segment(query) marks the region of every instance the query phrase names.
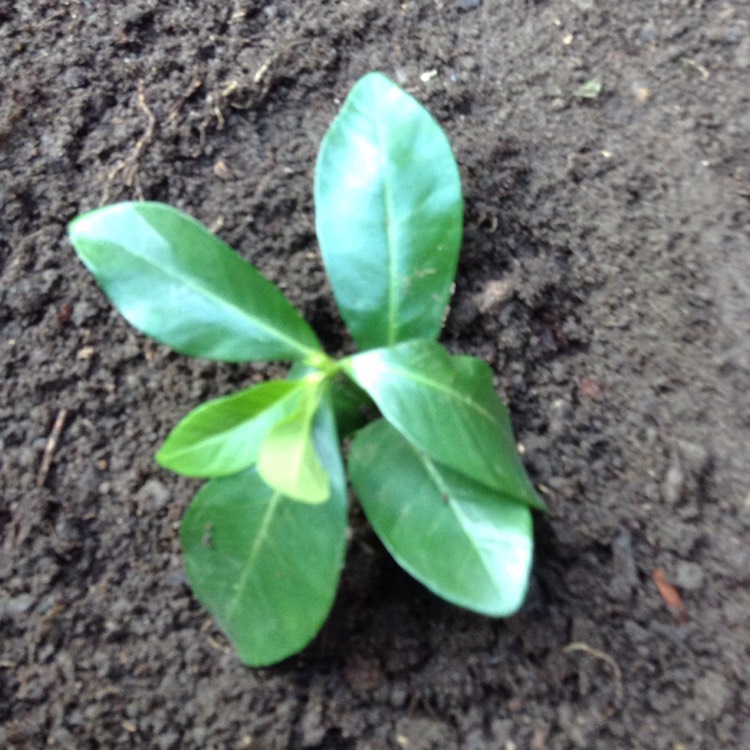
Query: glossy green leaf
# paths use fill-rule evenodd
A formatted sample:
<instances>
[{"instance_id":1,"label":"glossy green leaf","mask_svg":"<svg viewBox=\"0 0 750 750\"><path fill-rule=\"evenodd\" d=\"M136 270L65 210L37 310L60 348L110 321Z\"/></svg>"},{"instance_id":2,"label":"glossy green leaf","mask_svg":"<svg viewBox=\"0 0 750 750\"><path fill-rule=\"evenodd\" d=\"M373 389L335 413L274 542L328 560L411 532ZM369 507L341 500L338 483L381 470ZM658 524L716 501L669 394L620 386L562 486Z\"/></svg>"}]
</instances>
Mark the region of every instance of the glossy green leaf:
<instances>
[{"instance_id":1,"label":"glossy green leaf","mask_svg":"<svg viewBox=\"0 0 750 750\"><path fill-rule=\"evenodd\" d=\"M271 427L263 439L258 456L258 473L265 483L275 490L294 500L310 503L323 503L329 498L330 488L328 475L319 458L313 440L313 422L320 400L323 386L315 374L300 381L302 388L300 403L291 414Z\"/></svg>"},{"instance_id":2,"label":"glossy green leaf","mask_svg":"<svg viewBox=\"0 0 750 750\"><path fill-rule=\"evenodd\" d=\"M449 355L441 345L430 341L412 341L388 348L373 350L349 357L343 364L345 371L371 396L383 415L404 437L435 460L519 502L543 509L544 505L535 490L519 458L507 410L493 388L491 368L476 358Z\"/></svg>"},{"instance_id":3,"label":"glossy green leaf","mask_svg":"<svg viewBox=\"0 0 750 750\"><path fill-rule=\"evenodd\" d=\"M186 415L170 433L156 456L157 462L163 467L187 476L207 478L225 476L240 472L256 462L261 443L270 427L289 415L298 404L302 389L300 382L273 381L260 384L232 395L206 402Z\"/></svg>"},{"instance_id":4,"label":"glossy green leaf","mask_svg":"<svg viewBox=\"0 0 750 750\"><path fill-rule=\"evenodd\" d=\"M232 362L256 360L301 359L321 349L314 332L275 286L199 222L179 211L162 203L118 203L92 211L73 220L69 227L69 236L79 256L112 302L130 323L153 338L184 354Z\"/></svg>"},{"instance_id":5,"label":"glossy green leaf","mask_svg":"<svg viewBox=\"0 0 750 750\"><path fill-rule=\"evenodd\" d=\"M316 229L325 265L340 311L360 349L383 346L414 338L435 338L440 330L452 289L462 233L463 207L459 172L446 136L435 120L417 101L380 73L369 73L356 83L322 142L316 166L315 183Z\"/></svg>"},{"instance_id":6,"label":"glossy green leaf","mask_svg":"<svg viewBox=\"0 0 750 750\"><path fill-rule=\"evenodd\" d=\"M518 610L525 598L533 554L533 529L530 508L484 487L437 463L415 448L384 420L378 420L359 432L354 439L349 456L349 468L352 482L369 521L384 544L400 565L433 592L455 604L490 616L508 616Z\"/></svg>"},{"instance_id":7,"label":"glossy green leaf","mask_svg":"<svg viewBox=\"0 0 750 750\"><path fill-rule=\"evenodd\" d=\"M235 646L243 663L255 666L273 664L299 651L314 637L325 620L334 599L346 547L347 503L346 486L333 416L329 405L324 404L318 413L315 426L315 444L331 480L331 497L328 503L317 505L295 502L270 489L253 469L234 476L211 480L198 492L186 513L180 529L180 536L186 559L187 576L197 599L207 608Z\"/></svg>"}]
</instances>

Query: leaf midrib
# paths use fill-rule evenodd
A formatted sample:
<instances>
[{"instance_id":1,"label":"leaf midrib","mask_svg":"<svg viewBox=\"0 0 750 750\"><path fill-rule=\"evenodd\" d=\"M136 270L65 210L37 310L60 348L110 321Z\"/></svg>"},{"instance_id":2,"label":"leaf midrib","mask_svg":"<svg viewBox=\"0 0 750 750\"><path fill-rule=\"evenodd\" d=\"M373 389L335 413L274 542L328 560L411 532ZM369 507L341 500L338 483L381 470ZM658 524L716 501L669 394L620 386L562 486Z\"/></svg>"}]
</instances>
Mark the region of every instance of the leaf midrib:
<instances>
[{"instance_id":1,"label":"leaf midrib","mask_svg":"<svg viewBox=\"0 0 750 750\"><path fill-rule=\"evenodd\" d=\"M195 283L196 276L183 276L173 271L173 267L169 266L168 271L154 263L146 256L131 252L125 249L125 253L130 255L158 272L175 280L186 287L206 297L220 306L231 310L234 314L251 321L260 329L284 342L304 356L320 350L310 348L279 330L262 319L254 317L248 315L246 310L224 297L218 295L209 288ZM267 280L256 271L263 282ZM274 287L273 291L278 291ZM292 308L293 312L297 312Z\"/></svg>"},{"instance_id":2,"label":"leaf midrib","mask_svg":"<svg viewBox=\"0 0 750 750\"><path fill-rule=\"evenodd\" d=\"M447 503L451 511L464 532L465 536L469 539L470 544L481 561L483 566L486 570L490 579L494 580L490 572L490 568L485 563L485 557L480 548L474 541L474 535L468 531L464 522L464 516L461 512L461 502L452 492L440 473L434 461L425 454L411 446L417 456L418 460L422 463L427 473L437 488L442 497L447 497Z\"/></svg>"},{"instance_id":3,"label":"leaf midrib","mask_svg":"<svg viewBox=\"0 0 750 750\"><path fill-rule=\"evenodd\" d=\"M170 459L177 458L181 459L192 454L204 452L217 444L221 445L229 440L229 436L252 428L248 424L266 415L273 409L281 409L287 401L300 395L298 390L291 390L277 400L272 402L250 416L241 419L228 427L212 433L202 433L205 435L201 440L189 443L172 453Z\"/></svg>"},{"instance_id":4,"label":"leaf midrib","mask_svg":"<svg viewBox=\"0 0 750 750\"><path fill-rule=\"evenodd\" d=\"M418 456L423 463L429 475L438 483L439 477L439 485L443 493L452 498L453 496L448 486L439 471L437 467L441 464L431 457L426 451L423 451L406 438L409 446ZM527 507L532 507L528 501L523 496L519 496L505 488L501 488L493 484L491 484L477 477L465 474L458 468L454 466L453 470L470 480L479 484L489 490ZM493 472L500 482L505 483L505 476ZM427 468L427 460L430 464L431 470Z\"/></svg>"},{"instance_id":5,"label":"leaf midrib","mask_svg":"<svg viewBox=\"0 0 750 750\"><path fill-rule=\"evenodd\" d=\"M267 540L269 528L276 512L277 507L283 496L278 492L273 492L268 502L268 506L264 513L252 544L249 550L239 579L233 588L235 592L227 608L227 619L231 620L243 596L243 593L254 570L254 564L263 545Z\"/></svg>"},{"instance_id":6,"label":"leaf midrib","mask_svg":"<svg viewBox=\"0 0 750 750\"><path fill-rule=\"evenodd\" d=\"M388 155L387 142L385 137L383 120L380 109L375 108L375 121L376 137L378 141L378 151L382 158L383 184L383 198L385 217L385 227L387 251L388 277L387 340L388 346L397 343L398 273L396 258L396 249L398 242L395 224L395 209L393 201L393 192L391 188L391 177L388 165Z\"/></svg>"},{"instance_id":7,"label":"leaf midrib","mask_svg":"<svg viewBox=\"0 0 750 750\"><path fill-rule=\"evenodd\" d=\"M420 375L411 370L398 368L385 363L382 369L383 371L408 380L425 385L450 396L471 408L493 425L497 423L493 415L485 409L477 402L450 388L439 382Z\"/></svg>"}]
</instances>

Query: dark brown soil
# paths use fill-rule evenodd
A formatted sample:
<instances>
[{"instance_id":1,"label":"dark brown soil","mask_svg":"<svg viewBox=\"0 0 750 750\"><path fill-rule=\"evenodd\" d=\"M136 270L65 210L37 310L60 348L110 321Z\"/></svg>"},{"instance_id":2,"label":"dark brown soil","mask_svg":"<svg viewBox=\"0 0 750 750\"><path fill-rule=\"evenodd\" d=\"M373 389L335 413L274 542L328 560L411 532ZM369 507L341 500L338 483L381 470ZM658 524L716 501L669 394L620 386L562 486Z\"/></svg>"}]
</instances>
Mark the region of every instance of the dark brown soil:
<instances>
[{"instance_id":1,"label":"dark brown soil","mask_svg":"<svg viewBox=\"0 0 750 750\"><path fill-rule=\"evenodd\" d=\"M667 750L750 748L750 4L741 1L455 0L279 2L20 0L0 3L0 334L2 385L0 404L0 746L14 748L491 749L636 748ZM443 604L399 571L367 531L354 533L337 605L321 636L304 653L273 669L251 670L241 665L185 584L176 527L196 485L159 470L151 456L170 427L192 406L276 371L187 360L156 345L124 324L74 257L64 227L75 214L104 202L139 197L170 202L203 220L278 283L310 319L333 353L349 346L323 278L313 230L312 173L319 140L355 78L375 68L393 77L429 107L451 138L465 181L467 227L457 287L444 339L452 349L487 359L511 408L530 472L547 497L552 514L537 521L538 552L532 589L523 612L507 621L488 620ZM682 597L683 609L671 609L652 577L657 568ZM588 80L602 83L598 97L581 96Z\"/></svg>"}]
</instances>

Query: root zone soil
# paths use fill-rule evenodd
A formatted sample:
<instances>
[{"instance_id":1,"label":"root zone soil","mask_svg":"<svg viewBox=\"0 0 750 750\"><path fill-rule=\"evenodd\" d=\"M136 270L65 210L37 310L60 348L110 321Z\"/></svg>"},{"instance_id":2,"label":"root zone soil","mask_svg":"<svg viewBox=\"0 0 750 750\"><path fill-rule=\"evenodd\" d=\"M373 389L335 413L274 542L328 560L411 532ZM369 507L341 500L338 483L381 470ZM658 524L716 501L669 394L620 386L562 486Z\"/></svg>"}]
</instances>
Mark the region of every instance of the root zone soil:
<instances>
[{"instance_id":1,"label":"root zone soil","mask_svg":"<svg viewBox=\"0 0 750 750\"><path fill-rule=\"evenodd\" d=\"M644 748L662 750L750 746L750 589L750 238L748 233L750 10L741 2L603 3L592 0L532 2L219 2L99 4L37 1L0 5L0 369L0 743L1 747L443 749ZM185 584L176 530L195 485L158 470L151 456L168 429L196 403L279 373L273 368L229 366L178 357L126 327L80 267L64 237L65 222L84 209L128 197L167 201L203 220L285 290L334 353L350 347L325 285L313 231L311 176L319 140L354 79L380 69L417 96L447 129L465 180L467 227L457 287L443 340L454 350L487 359L511 408L525 460L552 511L538 520L535 577L524 610L505 622L478 617L441 603L395 567L356 512L339 598L323 632L305 652L275 668L253 671L242 666Z\"/></svg>"}]
</instances>

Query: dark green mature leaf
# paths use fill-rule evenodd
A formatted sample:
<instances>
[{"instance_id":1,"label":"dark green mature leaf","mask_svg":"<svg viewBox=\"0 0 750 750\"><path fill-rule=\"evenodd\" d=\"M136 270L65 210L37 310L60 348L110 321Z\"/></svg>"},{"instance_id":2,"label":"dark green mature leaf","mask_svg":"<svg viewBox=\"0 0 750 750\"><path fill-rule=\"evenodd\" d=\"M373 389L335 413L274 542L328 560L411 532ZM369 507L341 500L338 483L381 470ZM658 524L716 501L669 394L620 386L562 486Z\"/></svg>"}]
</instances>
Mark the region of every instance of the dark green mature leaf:
<instances>
[{"instance_id":1,"label":"dark green mature leaf","mask_svg":"<svg viewBox=\"0 0 750 750\"><path fill-rule=\"evenodd\" d=\"M298 405L303 390L300 382L274 381L261 384L229 396L209 401L196 408L183 418L171 432L156 455L156 460L161 466L186 476L207 478L225 476L240 472L256 462L262 440L273 425L288 416Z\"/></svg>"},{"instance_id":2,"label":"dark green mature leaf","mask_svg":"<svg viewBox=\"0 0 750 750\"><path fill-rule=\"evenodd\" d=\"M253 666L262 666L278 662L303 648L315 635L326 618L334 599L346 546L347 503L346 486L333 416L329 404L323 403L315 423L315 442L323 464L331 477L331 497L328 503L317 505L295 502L270 489L252 469L235 476L211 480L198 492L186 513L180 529L180 536L185 555L188 578L197 598L210 612L235 646L242 661Z\"/></svg>"},{"instance_id":3,"label":"dark green mature leaf","mask_svg":"<svg viewBox=\"0 0 750 750\"><path fill-rule=\"evenodd\" d=\"M258 458L258 474L269 486L291 499L309 503L322 503L328 499L330 492L329 477L319 458L313 440L313 421L322 393L320 380L314 376L298 381L302 386L301 398L294 411L269 429L260 447Z\"/></svg>"},{"instance_id":4,"label":"dark green mature leaf","mask_svg":"<svg viewBox=\"0 0 750 750\"><path fill-rule=\"evenodd\" d=\"M95 210L73 220L69 227L69 236L79 256L110 299L129 322L148 335L184 354L232 362L255 360L302 359L321 349L314 332L275 286L200 223L176 209L162 203L119 203Z\"/></svg>"},{"instance_id":5,"label":"dark green mature leaf","mask_svg":"<svg viewBox=\"0 0 750 750\"><path fill-rule=\"evenodd\" d=\"M452 288L461 240L463 209L459 172L446 136L434 119L418 102L380 73L367 74L356 83L322 142L316 166L315 185L316 228L325 265L341 313L360 349L383 346L414 338L435 338L440 330Z\"/></svg>"},{"instance_id":6,"label":"dark green mature leaf","mask_svg":"<svg viewBox=\"0 0 750 750\"><path fill-rule=\"evenodd\" d=\"M543 509L544 505L535 490L519 458L507 410L493 388L491 370L485 363L471 357L451 356L435 341L414 341L387 348L373 350L352 356L343 361L343 368L372 398L386 419L409 441L437 461L519 502Z\"/></svg>"},{"instance_id":7,"label":"dark green mature leaf","mask_svg":"<svg viewBox=\"0 0 750 750\"><path fill-rule=\"evenodd\" d=\"M349 456L349 468L352 482L369 521L386 547L401 566L435 593L453 603L490 616L508 616L518 610L525 596L533 553L533 527L529 507L490 490L435 462L413 446L384 420L378 420L356 434Z\"/></svg>"},{"instance_id":8,"label":"dark green mature leaf","mask_svg":"<svg viewBox=\"0 0 750 750\"><path fill-rule=\"evenodd\" d=\"M331 397L337 421L337 427L342 438L346 438L372 420L377 414L377 410L369 396L350 379L341 375L331 383Z\"/></svg>"}]
</instances>

